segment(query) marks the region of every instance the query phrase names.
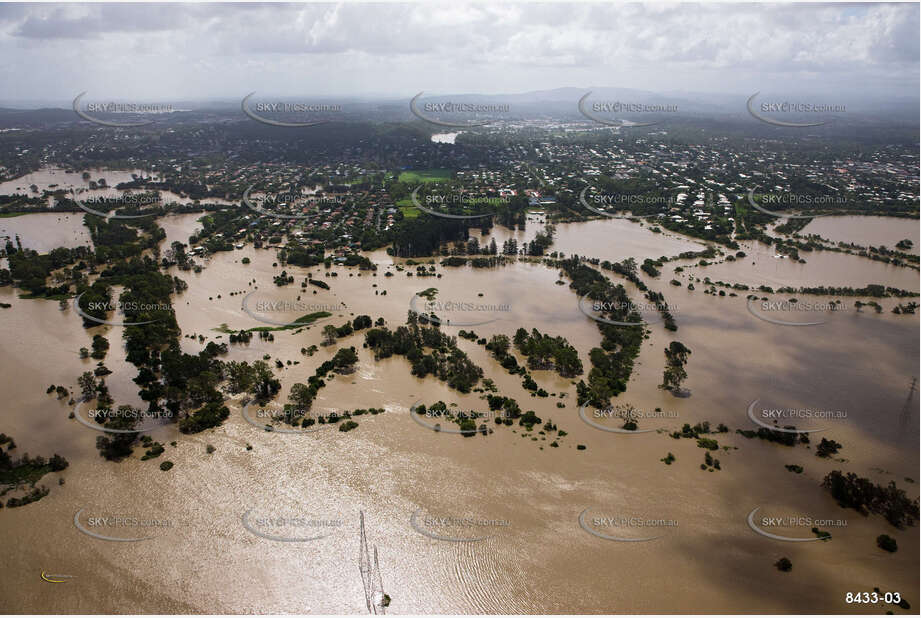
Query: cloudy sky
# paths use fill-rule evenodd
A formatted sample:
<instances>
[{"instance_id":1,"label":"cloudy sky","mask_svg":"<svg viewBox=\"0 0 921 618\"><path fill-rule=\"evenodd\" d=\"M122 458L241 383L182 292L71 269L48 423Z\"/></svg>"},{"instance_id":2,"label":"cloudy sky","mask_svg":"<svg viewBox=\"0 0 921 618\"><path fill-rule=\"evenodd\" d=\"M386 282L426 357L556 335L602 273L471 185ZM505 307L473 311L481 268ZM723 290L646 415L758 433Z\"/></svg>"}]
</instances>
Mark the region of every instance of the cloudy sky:
<instances>
[{"instance_id":1,"label":"cloudy sky","mask_svg":"<svg viewBox=\"0 0 921 618\"><path fill-rule=\"evenodd\" d=\"M252 91L282 96L319 95L376 95L411 96L419 91L450 93L508 93L567 86L578 87L614 86L665 92L749 94L757 90L796 93L858 92L885 97L917 96L919 85L919 4L590 4L451 2L415 4L0 4L0 101L70 101L79 92L90 91L92 96L144 101L238 98Z\"/></svg>"}]
</instances>

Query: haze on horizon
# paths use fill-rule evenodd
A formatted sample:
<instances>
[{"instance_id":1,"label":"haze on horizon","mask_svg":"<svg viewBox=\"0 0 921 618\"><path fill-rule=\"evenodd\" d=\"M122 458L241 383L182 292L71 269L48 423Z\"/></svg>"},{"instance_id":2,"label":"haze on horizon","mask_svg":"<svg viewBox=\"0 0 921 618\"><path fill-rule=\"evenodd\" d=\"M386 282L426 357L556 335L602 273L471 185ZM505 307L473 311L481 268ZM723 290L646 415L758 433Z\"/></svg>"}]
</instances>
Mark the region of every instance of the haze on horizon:
<instances>
[{"instance_id":1,"label":"haze on horizon","mask_svg":"<svg viewBox=\"0 0 921 618\"><path fill-rule=\"evenodd\" d=\"M684 93L748 95L756 91L784 94L836 95L881 100L916 100L919 87L919 4L713 4L643 5L508 4L473 2L442 4L0 4L0 78L7 87L0 96L0 105L26 107L49 105L68 107L76 94L88 90L96 99L153 101L234 100L252 91L275 96L407 97L419 92L500 94L574 87L612 86L672 94Z\"/></svg>"}]
</instances>

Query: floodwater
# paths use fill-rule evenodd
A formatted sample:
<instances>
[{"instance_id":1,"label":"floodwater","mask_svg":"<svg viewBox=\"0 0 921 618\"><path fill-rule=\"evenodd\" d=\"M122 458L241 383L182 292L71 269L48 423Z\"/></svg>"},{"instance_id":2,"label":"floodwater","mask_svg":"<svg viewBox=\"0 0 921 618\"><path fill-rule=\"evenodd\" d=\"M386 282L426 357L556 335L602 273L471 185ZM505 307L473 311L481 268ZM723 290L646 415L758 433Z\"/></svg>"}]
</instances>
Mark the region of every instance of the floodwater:
<instances>
[{"instance_id":1,"label":"floodwater","mask_svg":"<svg viewBox=\"0 0 921 618\"><path fill-rule=\"evenodd\" d=\"M151 177L153 181L161 180L157 175L140 169L124 170L96 169L88 170L91 178L84 180L81 172L71 172L60 168L46 167L29 174L0 183L0 195L17 195L40 196L43 191L76 190L81 199L94 198L112 198L132 193L132 190L119 190L115 188L120 183L133 181L132 174L145 177ZM166 205L190 203L194 201L168 190L158 191L162 203ZM204 203L226 205L235 205L235 201L219 198L209 198L199 201ZM90 182L105 179L107 187L91 189ZM48 204L50 208L54 206L54 197L49 197ZM31 189L34 184L36 190Z\"/></svg>"},{"instance_id":2,"label":"floodwater","mask_svg":"<svg viewBox=\"0 0 921 618\"><path fill-rule=\"evenodd\" d=\"M843 216L841 217L821 217L813 219L800 233L805 235L815 234L833 241L853 243L862 246L884 246L896 251L896 244L905 239L910 240L913 245L910 249L898 249L905 252L919 255L919 225L917 220L872 216Z\"/></svg>"},{"instance_id":3,"label":"floodwater","mask_svg":"<svg viewBox=\"0 0 921 618\"><path fill-rule=\"evenodd\" d=\"M684 277L693 276L702 279L708 277L713 281L747 284L754 287L765 285L775 288L786 286L797 287L814 287L821 286L861 288L869 284L881 284L915 292L919 290L919 272L915 268L895 266L853 255L829 251L800 251L799 256L805 264L777 254L773 247L758 243L744 241L739 244L746 257L730 261L724 258L715 258L706 266L699 266L700 260L678 260L665 265L663 275L672 273L675 267L685 268ZM735 255L733 251L722 249L728 255Z\"/></svg>"},{"instance_id":4,"label":"floodwater","mask_svg":"<svg viewBox=\"0 0 921 618\"><path fill-rule=\"evenodd\" d=\"M75 189L88 188L89 182L104 179L109 188L114 188L117 184L132 181L132 174L146 176L148 172L138 169L128 170L95 169L87 170L91 177L87 180L83 180L82 172L72 172L59 168L47 167L14 179L0 183L0 195L39 195L45 190ZM31 185L36 185L37 192L32 191Z\"/></svg>"},{"instance_id":5,"label":"floodwater","mask_svg":"<svg viewBox=\"0 0 921 618\"><path fill-rule=\"evenodd\" d=\"M617 261L632 257L640 263L647 258L656 259L663 256L672 256L688 251L699 251L705 248L702 243L670 232L658 233L651 232L646 226L623 219L606 219L557 225L553 245L549 251L561 252L566 256L575 255L596 257L602 260ZM529 212L530 221L524 230L517 229L513 230L502 226L494 226L488 235L481 235L478 229L471 230L481 246L488 245L494 238L500 253L504 242L511 238L516 240L520 249L523 243L532 241L537 232L544 229L544 217Z\"/></svg>"},{"instance_id":6,"label":"floodwater","mask_svg":"<svg viewBox=\"0 0 921 618\"><path fill-rule=\"evenodd\" d=\"M554 447L537 430L527 438L519 425L468 438L429 430L410 419L409 406L442 400L464 409L487 409L477 393L462 395L433 378L414 378L402 356L376 362L359 333L321 347L322 321L306 329L274 332L275 341L233 345L225 360L282 360L280 402L341 346L356 346L360 359L356 372L329 380L315 401L314 411L383 407L383 415L356 417L360 427L346 434L333 429L294 435L263 431L244 421L238 397L230 401L231 417L219 428L187 437L167 428L151 435L168 446L164 455L151 461L104 462L93 448L97 433L66 417L71 408L44 392L50 383L74 389L77 375L93 366L75 353L93 338L72 309L62 311L56 302L19 299L11 288L0 288L5 336L1 354L0 388L6 400L2 430L16 438L20 453L65 455L72 466L42 479L52 493L36 504L0 511L0 544L5 548L3 609L14 612L365 613L358 559L360 510L365 514L368 544L378 548L382 580L394 613L475 613L796 612L852 612L844 593L877 585L918 603L918 529L895 530L879 516L841 509L818 484L830 470L845 469L884 484L894 480L916 498L918 459L917 395L908 390L917 373L918 317L890 313L895 299L882 299L883 313L843 311L814 326L786 327L760 319L750 312L744 295L719 297L686 288L690 276L754 283L832 281L855 286L873 282L917 289L917 273L830 252L838 267L811 256L796 266L747 248L751 258L672 273L673 262L649 286L665 293L680 328L675 334L653 323L626 392L614 400L648 412L659 406L672 417L640 420L640 429L679 429L683 423L727 423L731 433L719 434L721 471L702 471L704 454L693 440L676 440L663 433L614 434L587 425L577 414L575 381L546 370L531 374L554 397L534 398L474 341L457 340L503 394L569 433ZM554 269L524 260L498 269L435 268L442 277L418 277L413 266L401 271L384 252L373 253L377 274L341 267L286 268L296 281L285 287L274 286L276 251L247 248L209 257L202 273L171 271L190 285L173 303L183 334L183 350L192 353L227 336L213 329L224 323L235 329L266 325L242 309L266 320L284 323L323 305L337 308L328 322L337 325L362 313L393 326L403 323L416 293L436 287L436 300L485 304L490 310L436 312L456 322L444 331L473 330L481 337L514 333L519 326L565 337L577 348L586 371L601 334ZM610 259L657 257L700 247L686 238L656 236L634 223L602 221L558 226L558 250ZM746 413L754 399L772 407L844 410L847 417L812 422L813 449L744 439L735 429L757 429ZM766 512L847 520L829 542L783 543L754 534L745 519L756 506ZM587 533L578 523L583 509L600 516L674 520L679 524L651 542L614 542ZM143 542L108 542L80 533L73 520L80 508L88 516L110 514L169 521ZM421 509L420 517L507 520L508 526L488 528L483 541L451 542L420 534L409 521ZM118 403L136 404L135 369L125 364L119 327L101 327L110 341L108 383ZM665 347L677 339L693 350L687 366L689 398L678 398L660 389ZM315 528L273 528L268 517L339 521L322 539L293 542L266 539L242 525L247 511L268 535L315 536ZM169 239L186 241L200 214L164 218ZM841 461L815 457L814 444L823 435L842 443ZM898 539L899 552L883 555L874 541L883 532ZM41 570L76 576L63 585L42 582ZM270 313L260 301L303 303L290 311ZM794 563L793 578L771 566L783 555ZM329 291L299 285L309 274L330 284ZM472 534L467 529L438 532L451 538ZM810 537L809 528L773 532ZM310 358L299 351L312 344L320 350ZM785 470L787 464L803 465L802 475ZM671 451L677 459L671 466L659 461ZM159 471L162 460L175 462L171 471ZM628 529L621 536L641 536L644 530Z\"/></svg>"},{"instance_id":7,"label":"floodwater","mask_svg":"<svg viewBox=\"0 0 921 618\"><path fill-rule=\"evenodd\" d=\"M5 244L8 239L16 245L18 236L23 248L32 249L41 253L46 253L55 248L60 247L74 248L80 246L93 246L89 231L84 224L84 215L73 213L34 213L0 218L0 243Z\"/></svg>"}]
</instances>

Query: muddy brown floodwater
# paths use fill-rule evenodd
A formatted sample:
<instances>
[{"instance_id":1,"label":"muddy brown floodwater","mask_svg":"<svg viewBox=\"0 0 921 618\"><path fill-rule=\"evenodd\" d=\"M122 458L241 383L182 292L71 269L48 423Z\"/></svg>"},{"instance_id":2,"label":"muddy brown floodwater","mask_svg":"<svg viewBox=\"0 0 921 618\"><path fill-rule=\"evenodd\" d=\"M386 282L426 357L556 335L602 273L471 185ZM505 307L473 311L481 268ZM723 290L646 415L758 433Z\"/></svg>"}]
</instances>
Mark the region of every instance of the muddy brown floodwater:
<instances>
[{"instance_id":1,"label":"muddy brown floodwater","mask_svg":"<svg viewBox=\"0 0 921 618\"><path fill-rule=\"evenodd\" d=\"M836 254L812 254L805 264L791 264L748 246L749 259L703 267L672 261L649 286L666 294L680 329L674 334L653 323L626 392L615 399L649 413L660 407L668 417L640 419L639 428L674 431L686 423L726 423L731 432L717 435L721 471L702 471L704 453L693 440L675 440L662 431L622 435L590 427L577 413L575 381L545 370L531 373L551 397L533 397L474 341L457 341L503 393L569 433L551 448L552 437L515 426L468 438L429 430L410 418L410 405L442 400L464 409L487 410L479 393L460 394L433 378L415 379L402 356L376 362L358 332L328 348L320 346L323 321L305 329L274 332L275 341L233 345L224 360L282 360L280 403L341 346L354 345L360 358L356 372L329 380L314 404L317 411L383 407L385 414L358 417L358 429L291 434L263 431L244 420L239 398L230 399L231 417L216 429L187 437L166 426L150 433L167 447L159 459L105 462L93 447L98 433L68 418L70 407L44 392L50 383L74 389L78 374L93 367L76 353L99 331L110 339L108 383L117 402L140 405L117 325L86 329L71 307L62 311L56 302L19 299L14 289L0 287L3 344L0 348L0 391L5 395L1 430L16 437L19 453L65 455L72 465L43 479L52 494L29 506L0 510L0 546L4 547L2 609L9 612L367 613L358 565L359 512L365 513L368 544L378 548L382 580L393 613L728 612L879 612L845 603L845 593L879 587L918 604L918 528L896 530L880 517L843 509L818 485L829 470L842 469L917 493L918 396L908 397L919 354L917 315L892 315L895 299L883 299L884 312L850 310L822 316L822 325L785 327L753 316L745 298L704 294L705 286L691 278L774 285L885 283L917 291L918 272ZM404 323L414 294L434 286L438 299L497 305L503 310L444 314L485 338L522 327L565 337L577 348L587 373L600 333L555 269L525 261L494 269L435 267L441 278L406 276L384 252L374 252L377 275L352 268L287 268L296 283L278 288L275 251L247 248L209 257L201 274L173 271L190 285L173 300L182 335L183 350L194 354L210 341L227 341L215 327L246 328L265 325L243 311L242 302L285 301L337 307L328 322L338 325L362 313L394 326ZM657 236L627 221L558 225L558 250L609 259L657 257L701 247L690 239ZM809 422L813 448L783 446L742 437L735 429L757 429L746 412L755 399L770 407L846 411L846 417ZM745 518L758 507L767 515L811 517L833 534L828 542L782 542L753 533ZM675 339L690 347L686 399L660 390L665 347ZM116 515L159 524L107 532L146 540L116 543L89 536L73 524L76 513L86 530L91 517ZM199 214L163 218L169 241L188 241ZM840 461L814 456L820 435L841 442ZM579 525L584 510L588 527L607 536L658 538L640 543L601 539ZM899 552L885 555L874 541L883 532L898 539ZM604 521L674 521L665 528L632 525L604 528ZM309 311L255 312L259 317L284 322ZM308 273L329 283L330 291L299 288ZM812 537L809 527L787 526L770 532L793 537ZM466 517L482 522L474 529L431 521ZM41 571L74 576L62 585L42 582ZM783 555L793 561L792 573L781 573L772 564ZM312 344L320 347L312 357L299 352ZM802 475L784 469L787 464L803 465ZM164 459L176 464L166 473L158 468ZM669 466L660 461L670 451L677 460ZM23 227L24 244L35 235Z\"/></svg>"}]
</instances>

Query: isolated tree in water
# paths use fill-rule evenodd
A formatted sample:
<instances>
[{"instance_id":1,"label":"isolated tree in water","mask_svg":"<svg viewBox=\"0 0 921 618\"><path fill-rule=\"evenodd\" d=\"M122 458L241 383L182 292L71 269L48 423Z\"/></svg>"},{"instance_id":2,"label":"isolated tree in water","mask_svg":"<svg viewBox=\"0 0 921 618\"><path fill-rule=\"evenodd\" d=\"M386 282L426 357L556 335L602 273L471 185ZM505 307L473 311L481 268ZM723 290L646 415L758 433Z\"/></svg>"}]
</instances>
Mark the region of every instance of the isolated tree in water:
<instances>
[{"instance_id":1,"label":"isolated tree in water","mask_svg":"<svg viewBox=\"0 0 921 618\"><path fill-rule=\"evenodd\" d=\"M81 389L81 393L84 399L88 401L96 397L96 382L92 372L84 372L78 379L78 384Z\"/></svg>"},{"instance_id":2,"label":"isolated tree in water","mask_svg":"<svg viewBox=\"0 0 921 618\"><path fill-rule=\"evenodd\" d=\"M326 325L323 330L323 345L328 346L334 344L336 340L338 333L336 327L332 325Z\"/></svg>"},{"instance_id":3,"label":"isolated tree in water","mask_svg":"<svg viewBox=\"0 0 921 618\"><path fill-rule=\"evenodd\" d=\"M664 351L666 359L665 369L663 375L663 384L659 387L675 392L680 391L681 383L688 377L684 367L687 361L687 357L691 354L691 350L679 341L672 341Z\"/></svg>"}]
</instances>

